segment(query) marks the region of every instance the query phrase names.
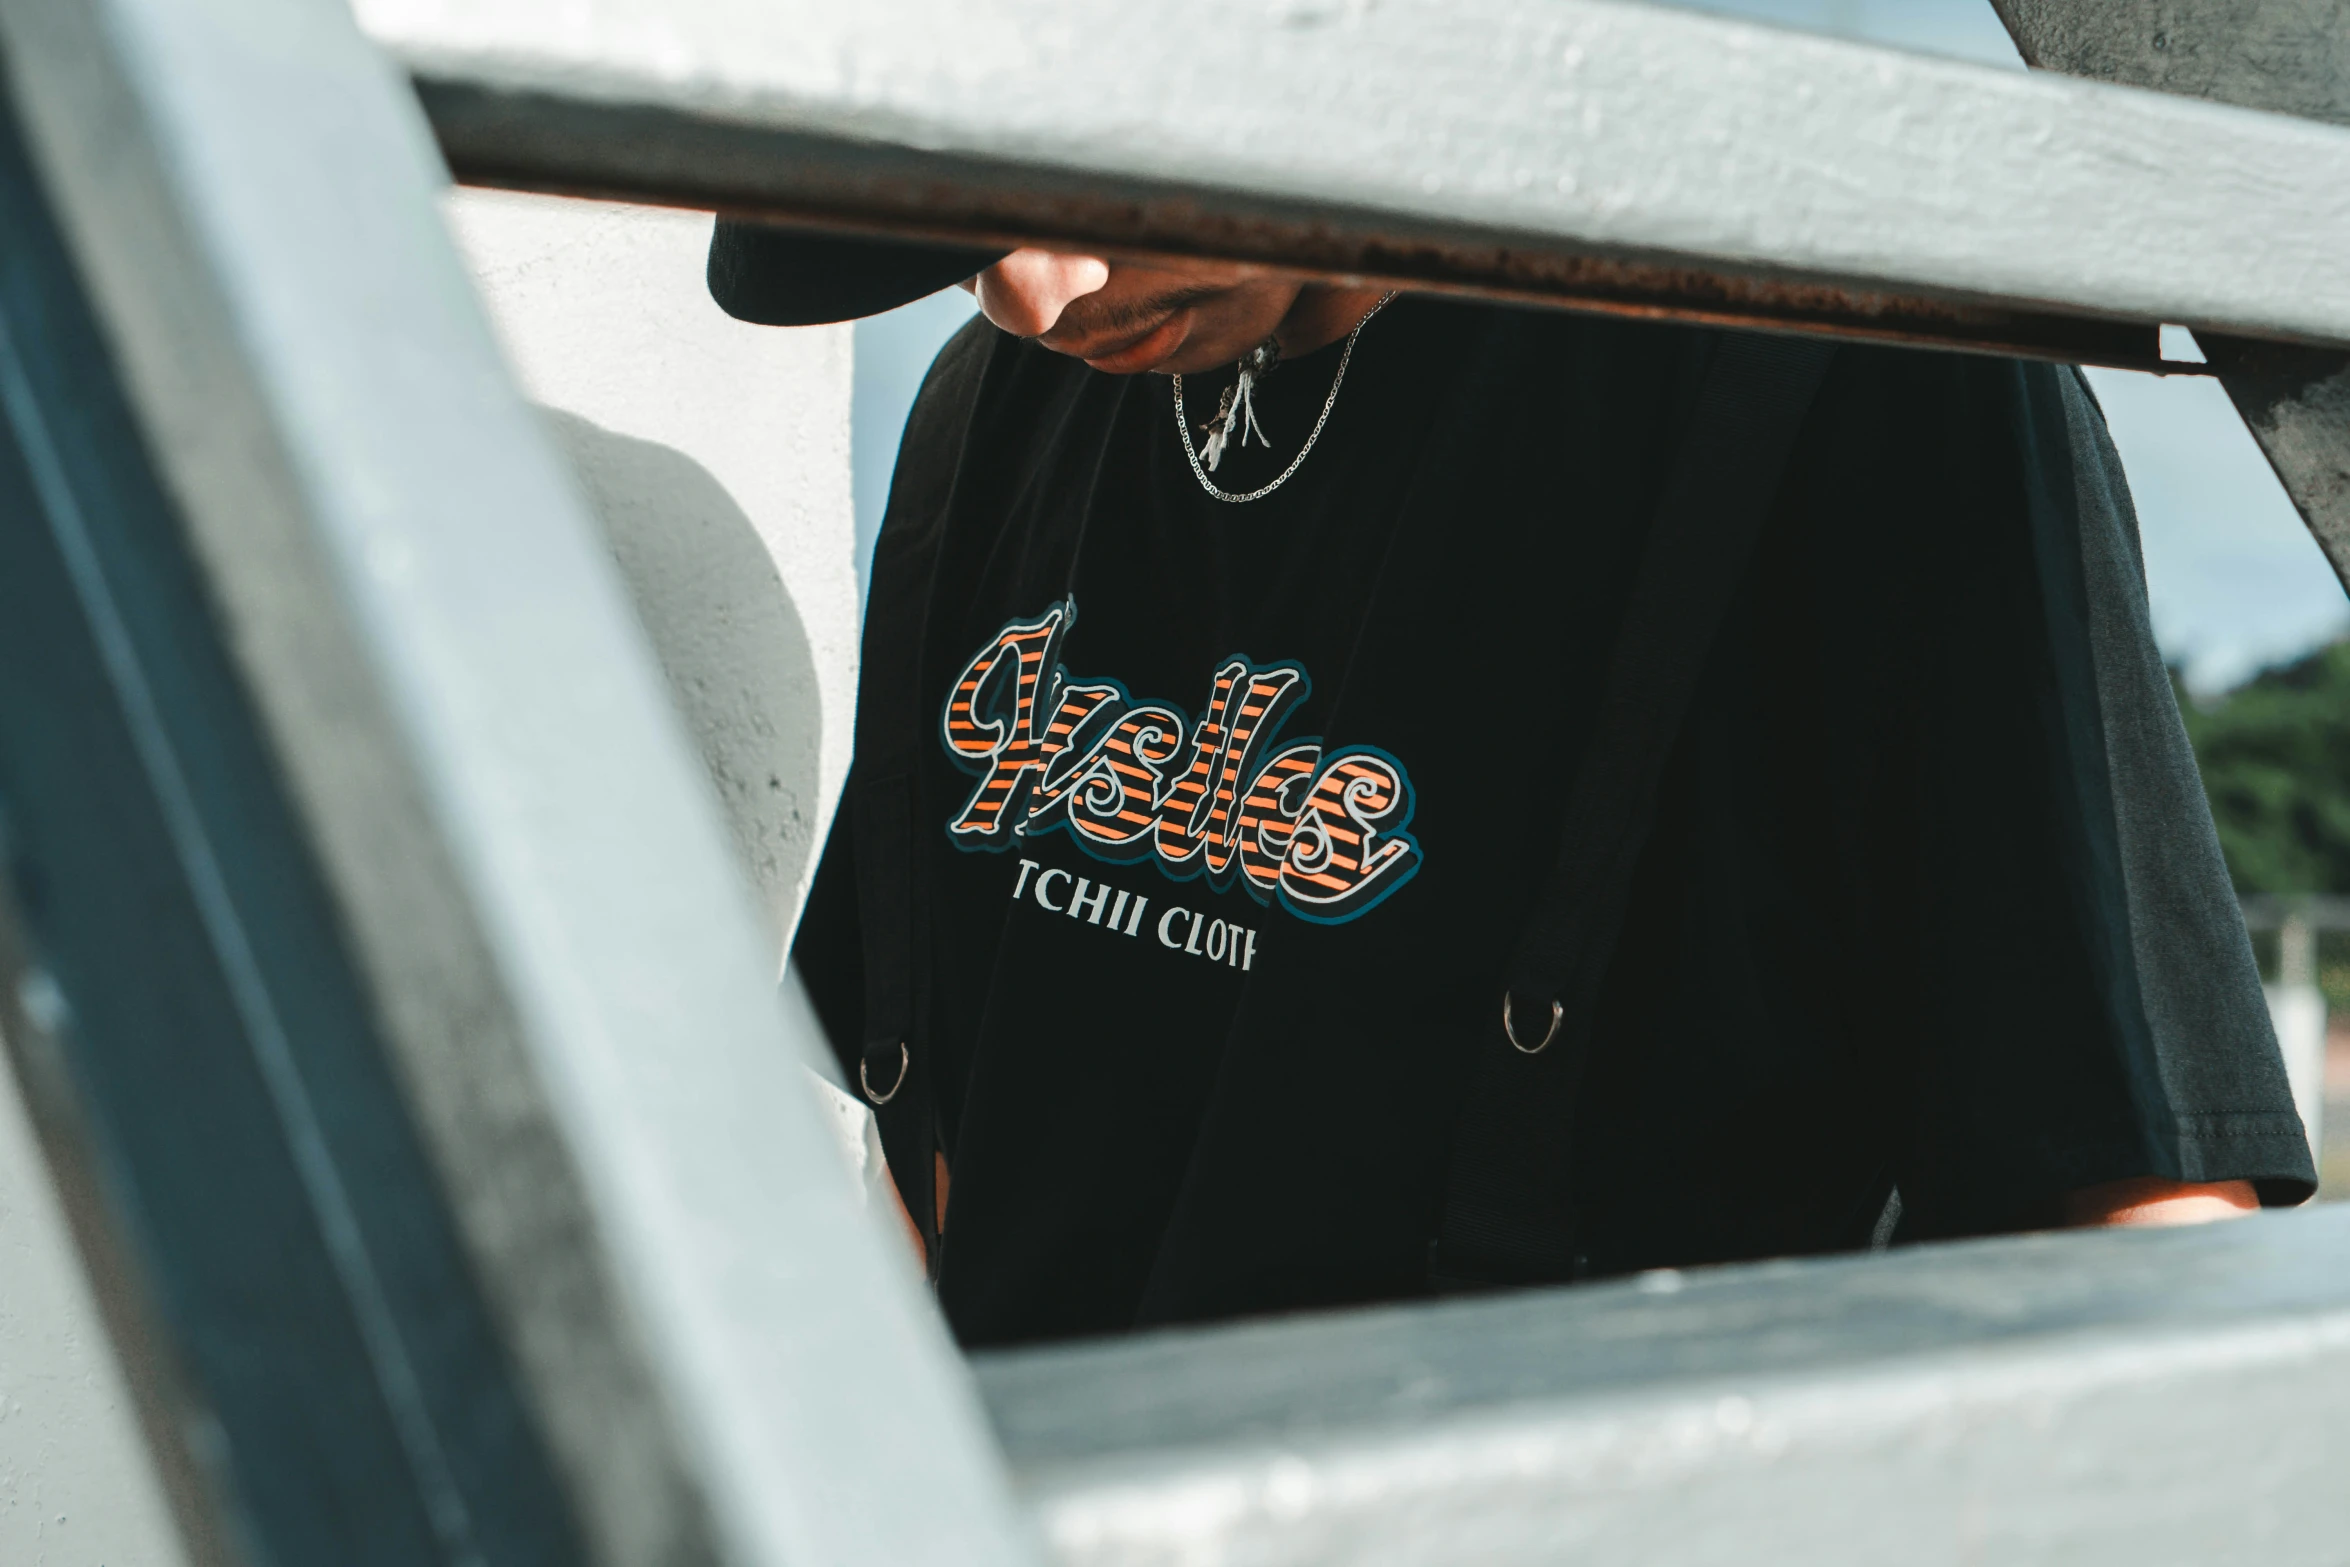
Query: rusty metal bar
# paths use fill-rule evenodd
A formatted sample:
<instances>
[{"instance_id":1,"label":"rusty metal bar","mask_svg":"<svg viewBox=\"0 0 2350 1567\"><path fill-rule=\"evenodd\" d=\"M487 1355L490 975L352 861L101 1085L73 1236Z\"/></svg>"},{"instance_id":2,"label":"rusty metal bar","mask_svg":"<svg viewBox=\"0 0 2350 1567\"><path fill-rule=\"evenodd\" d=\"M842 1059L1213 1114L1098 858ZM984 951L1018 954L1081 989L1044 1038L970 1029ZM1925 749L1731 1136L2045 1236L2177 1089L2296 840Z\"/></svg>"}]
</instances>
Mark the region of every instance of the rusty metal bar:
<instances>
[{"instance_id":1,"label":"rusty metal bar","mask_svg":"<svg viewBox=\"0 0 2350 1567\"><path fill-rule=\"evenodd\" d=\"M1077 180L1050 191L1011 189L984 167L944 159L917 170L865 166L861 149L769 138L747 147L739 130L682 112L583 105L557 94L505 93L425 74L416 87L455 177L471 185L705 208L834 230L1013 245L1045 236L1141 259L1206 256L1424 289L1656 319L1797 330L2141 370L2204 374L2202 366L2165 363L2153 325L1896 292L1787 281L1756 273L1654 264L1563 251L1536 236L1408 235L1371 213L1326 212L1310 222L1232 209L1209 191L1173 189L1135 198L1092 197Z\"/></svg>"},{"instance_id":2,"label":"rusty metal bar","mask_svg":"<svg viewBox=\"0 0 2350 1567\"><path fill-rule=\"evenodd\" d=\"M1754 324L2155 368L2158 324L2273 340L2350 344L2350 132L2301 120L1944 61L1649 6L1578 0L1541 5L1207 0L1179 11L1104 0L912 0L859 6L684 0L653 12L615 0L552 8L537 0L361 0L361 21L408 69L454 173L469 181L675 203L939 237L1054 241L1134 254L1195 254L1598 309Z\"/></svg>"}]
</instances>

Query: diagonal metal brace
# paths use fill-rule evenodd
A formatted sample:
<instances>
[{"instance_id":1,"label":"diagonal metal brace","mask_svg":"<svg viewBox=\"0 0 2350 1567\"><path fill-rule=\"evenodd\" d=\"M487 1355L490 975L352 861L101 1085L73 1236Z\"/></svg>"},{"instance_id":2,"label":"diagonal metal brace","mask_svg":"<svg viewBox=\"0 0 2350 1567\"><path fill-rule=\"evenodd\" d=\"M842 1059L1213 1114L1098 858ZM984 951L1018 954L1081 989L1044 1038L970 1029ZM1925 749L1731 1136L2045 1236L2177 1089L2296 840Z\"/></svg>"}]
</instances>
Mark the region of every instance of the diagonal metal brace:
<instances>
[{"instance_id":1,"label":"diagonal metal brace","mask_svg":"<svg viewBox=\"0 0 2350 1567\"><path fill-rule=\"evenodd\" d=\"M2243 419L2255 437L2346 590L2350 590L2350 356L2337 351L2235 339L2206 340L2206 354Z\"/></svg>"},{"instance_id":2,"label":"diagonal metal brace","mask_svg":"<svg viewBox=\"0 0 2350 1567\"><path fill-rule=\"evenodd\" d=\"M1991 0L2027 63L2037 68L2350 125L2350 0ZM2207 357L2346 590L2350 590L2350 353L2198 333Z\"/></svg>"}]
</instances>

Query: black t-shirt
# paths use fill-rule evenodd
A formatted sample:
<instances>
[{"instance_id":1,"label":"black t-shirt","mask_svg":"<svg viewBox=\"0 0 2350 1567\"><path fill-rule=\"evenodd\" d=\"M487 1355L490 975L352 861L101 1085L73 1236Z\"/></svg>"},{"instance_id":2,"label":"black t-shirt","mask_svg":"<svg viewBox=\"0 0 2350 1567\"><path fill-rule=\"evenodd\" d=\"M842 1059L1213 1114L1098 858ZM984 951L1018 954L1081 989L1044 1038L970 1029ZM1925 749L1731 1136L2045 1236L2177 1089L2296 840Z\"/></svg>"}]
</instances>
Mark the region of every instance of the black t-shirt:
<instances>
[{"instance_id":1,"label":"black t-shirt","mask_svg":"<svg viewBox=\"0 0 2350 1567\"><path fill-rule=\"evenodd\" d=\"M1209 499L1186 464L1166 377L1110 378L975 322L943 352L912 418L877 559L933 558L926 612L867 625L868 649L918 637L924 750L916 794L932 1080L953 1183L939 1291L955 1331L974 1345L1413 1294L1422 1287L1463 1092L1498 1015L1502 967L1543 886L1637 559L1714 333L1408 298L1366 326L1319 444L1283 489L1245 506ZM1574 1133L1578 1249L1597 1273L1860 1245L1898 1184L1907 1236L1936 1237L2031 1224L2066 1190L2128 1176L2255 1180L2271 1202L2305 1197L2313 1174L2167 677L2150 638L2134 523L2100 416L2074 371L1984 358L1847 346L1832 367L1676 747L1604 993ZM794 955L844 1058L860 1038L857 893L846 828L829 845ZM1255 395L1269 447L1234 448L1214 478L1243 491L1277 474L1313 427L1344 349L1336 345L1278 367ZM1194 423L1212 413L1230 372L1185 383Z\"/></svg>"}]
</instances>

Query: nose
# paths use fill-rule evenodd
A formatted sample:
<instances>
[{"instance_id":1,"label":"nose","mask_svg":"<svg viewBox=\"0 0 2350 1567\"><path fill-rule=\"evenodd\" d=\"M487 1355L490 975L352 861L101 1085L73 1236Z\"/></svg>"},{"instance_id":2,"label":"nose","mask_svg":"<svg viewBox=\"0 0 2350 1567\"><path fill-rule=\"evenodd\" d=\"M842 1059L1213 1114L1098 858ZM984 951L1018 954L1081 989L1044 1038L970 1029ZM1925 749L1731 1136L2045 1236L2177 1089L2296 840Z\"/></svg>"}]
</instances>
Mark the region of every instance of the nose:
<instances>
[{"instance_id":1,"label":"nose","mask_svg":"<svg viewBox=\"0 0 2350 1567\"><path fill-rule=\"evenodd\" d=\"M996 326L1017 336L1034 338L1050 331L1070 302L1103 288L1109 278L1109 265L1101 258L1028 248L1014 251L979 275L975 294L983 311Z\"/></svg>"}]
</instances>

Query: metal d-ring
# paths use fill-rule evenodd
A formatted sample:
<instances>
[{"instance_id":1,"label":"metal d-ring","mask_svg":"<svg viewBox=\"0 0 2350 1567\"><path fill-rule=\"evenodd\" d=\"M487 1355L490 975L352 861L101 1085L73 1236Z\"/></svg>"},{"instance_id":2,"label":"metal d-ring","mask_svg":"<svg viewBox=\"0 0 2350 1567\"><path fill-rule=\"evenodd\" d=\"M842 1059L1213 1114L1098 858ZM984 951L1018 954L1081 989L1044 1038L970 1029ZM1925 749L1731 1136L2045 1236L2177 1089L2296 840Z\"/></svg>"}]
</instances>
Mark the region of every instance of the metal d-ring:
<instances>
[{"instance_id":1,"label":"metal d-ring","mask_svg":"<svg viewBox=\"0 0 2350 1567\"><path fill-rule=\"evenodd\" d=\"M858 1067L860 1083L866 1097L876 1107L885 1105L891 1101L903 1086L910 1068L910 1052L906 1042L900 1041L900 1071L887 1092L877 1092L869 1080L866 1060L861 1058Z\"/></svg>"},{"instance_id":2,"label":"metal d-ring","mask_svg":"<svg viewBox=\"0 0 2350 1567\"><path fill-rule=\"evenodd\" d=\"M1502 1000L1502 1020L1506 1037L1514 1048L1527 1055L1538 1055L1552 1043L1558 1032L1563 1014L1563 1004L1557 999L1552 1000L1549 1029L1540 1042L1530 1046L1520 1041L1514 1031L1511 996L1506 988Z\"/></svg>"}]
</instances>

